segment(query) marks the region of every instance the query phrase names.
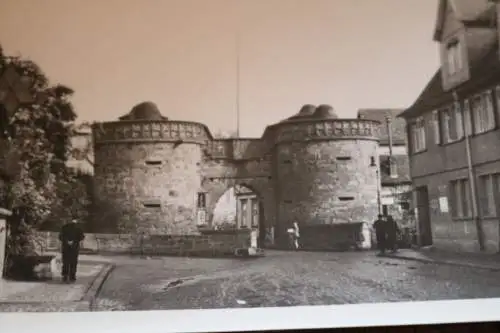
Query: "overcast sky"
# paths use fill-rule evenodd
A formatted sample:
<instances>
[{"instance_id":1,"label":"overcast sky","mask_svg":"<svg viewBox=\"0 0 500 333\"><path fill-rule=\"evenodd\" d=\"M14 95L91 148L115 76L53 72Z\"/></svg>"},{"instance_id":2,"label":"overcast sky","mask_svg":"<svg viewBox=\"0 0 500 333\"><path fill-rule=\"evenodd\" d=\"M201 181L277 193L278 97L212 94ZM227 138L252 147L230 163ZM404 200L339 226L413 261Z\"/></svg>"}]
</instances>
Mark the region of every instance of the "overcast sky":
<instances>
[{"instance_id":1,"label":"overcast sky","mask_svg":"<svg viewBox=\"0 0 500 333\"><path fill-rule=\"evenodd\" d=\"M154 101L164 115L172 119L204 122L213 131L234 129L236 125L236 34L240 34L240 96L242 136L260 136L265 126L296 113L303 104L331 104L341 117L354 117L358 108L407 107L414 101L438 67L437 45L431 40L437 9L437 0L135 0L0 0L0 42L8 54L20 54L37 62L53 82L67 84L75 90L74 103L81 120L113 120L126 113L136 104L143 101Z\"/></svg>"}]
</instances>

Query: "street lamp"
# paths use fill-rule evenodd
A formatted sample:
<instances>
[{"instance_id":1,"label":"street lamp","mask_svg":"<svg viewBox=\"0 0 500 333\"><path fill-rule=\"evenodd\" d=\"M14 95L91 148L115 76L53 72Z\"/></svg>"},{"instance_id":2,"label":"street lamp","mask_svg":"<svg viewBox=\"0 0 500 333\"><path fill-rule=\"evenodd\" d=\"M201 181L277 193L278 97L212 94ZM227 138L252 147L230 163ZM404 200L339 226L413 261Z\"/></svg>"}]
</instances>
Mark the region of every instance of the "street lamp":
<instances>
[{"instance_id":1,"label":"street lamp","mask_svg":"<svg viewBox=\"0 0 500 333\"><path fill-rule=\"evenodd\" d=\"M381 212L381 202L380 183L380 173L374 156L372 156L370 162L370 167L375 167L376 175L377 196L377 201L378 213L380 216Z\"/></svg>"}]
</instances>

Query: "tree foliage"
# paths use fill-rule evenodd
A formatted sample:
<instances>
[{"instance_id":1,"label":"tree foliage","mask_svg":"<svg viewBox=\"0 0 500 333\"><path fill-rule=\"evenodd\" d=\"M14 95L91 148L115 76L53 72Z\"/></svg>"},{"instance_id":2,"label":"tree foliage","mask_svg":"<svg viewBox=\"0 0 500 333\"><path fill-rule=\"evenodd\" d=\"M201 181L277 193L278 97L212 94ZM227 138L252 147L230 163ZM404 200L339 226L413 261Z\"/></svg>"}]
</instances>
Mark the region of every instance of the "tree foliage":
<instances>
[{"instance_id":1,"label":"tree foliage","mask_svg":"<svg viewBox=\"0 0 500 333\"><path fill-rule=\"evenodd\" d=\"M76 206L86 206L84 193L76 186L74 173L70 172L65 165L71 149L71 138L72 124L77 117L70 99L74 90L63 85L50 85L46 76L34 62L18 57L7 57L0 48L0 73L10 65L23 79L28 93L33 97L31 101L21 104L14 113L8 115L5 108L0 109L2 117L0 139L3 162L0 168L0 176L3 184L0 188L0 205L13 211L13 215L8 222L9 235L7 249L7 254L24 254L34 250L32 232L45 222L49 217L63 220L76 212Z\"/></svg>"}]
</instances>

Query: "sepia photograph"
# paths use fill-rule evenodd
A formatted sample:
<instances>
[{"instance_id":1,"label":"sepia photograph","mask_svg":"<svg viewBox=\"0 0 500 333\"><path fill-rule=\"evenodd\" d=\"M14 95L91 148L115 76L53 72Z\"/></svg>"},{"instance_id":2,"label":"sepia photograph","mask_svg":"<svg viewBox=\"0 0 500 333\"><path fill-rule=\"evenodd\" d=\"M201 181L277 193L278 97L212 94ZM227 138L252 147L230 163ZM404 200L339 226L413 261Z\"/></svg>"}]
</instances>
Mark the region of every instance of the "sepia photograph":
<instances>
[{"instance_id":1,"label":"sepia photograph","mask_svg":"<svg viewBox=\"0 0 500 333\"><path fill-rule=\"evenodd\" d=\"M346 305L420 304L425 307L433 301L488 300L500 297L500 1L488 0L158 0L138 1L0 0L0 316L16 313L88 313L98 313L151 311L245 310L301 307L336 306L348 311Z\"/></svg>"}]
</instances>

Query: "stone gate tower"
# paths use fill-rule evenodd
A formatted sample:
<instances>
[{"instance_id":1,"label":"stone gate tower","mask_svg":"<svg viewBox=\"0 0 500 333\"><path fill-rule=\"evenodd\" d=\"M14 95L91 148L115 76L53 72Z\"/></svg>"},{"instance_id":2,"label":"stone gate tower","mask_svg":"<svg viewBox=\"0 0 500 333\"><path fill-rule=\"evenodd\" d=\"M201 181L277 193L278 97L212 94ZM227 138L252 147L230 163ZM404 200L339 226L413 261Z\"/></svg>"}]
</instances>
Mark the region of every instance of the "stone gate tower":
<instances>
[{"instance_id":1,"label":"stone gate tower","mask_svg":"<svg viewBox=\"0 0 500 333\"><path fill-rule=\"evenodd\" d=\"M327 105L316 106L305 105L298 114L276 124L268 126L260 138L214 139L206 125L193 122L175 121L165 118L153 103L147 102L138 105L117 121L93 125L96 189L97 195L106 199L123 214L124 224L143 232L169 234L195 234L199 232L199 214L201 208L206 214L209 227L217 199L228 189L236 185L245 185L257 193L256 205L250 209L258 208L259 222L248 227L258 227L263 240L271 229L277 243L286 241L286 230L295 220L300 225L303 243L307 247L327 247L333 242L332 235L342 238L344 227L354 223L373 221L377 213L377 195L380 184L377 175L379 159L377 154L379 122L362 119L339 119L332 108Z\"/></svg>"},{"instance_id":2,"label":"stone gate tower","mask_svg":"<svg viewBox=\"0 0 500 333\"><path fill-rule=\"evenodd\" d=\"M122 224L149 233L168 233L177 234L197 232L195 220L197 194L201 185L200 173L202 158L202 146L212 137L204 125L190 122L172 121L162 115L154 103L145 102L135 106L132 110L117 121L104 123L93 127L95 158L95 175L97 196L103 198L122 212L123 218Z\"/></svg>"},{"instance_id":3,"label":"stone gate tower","mask_svg":"<svg viewBox=\"0 0 500 333\"><path fill-rule=\"evenodd\" d=\"M306 104L299 113L273 126L275 151L274 163L275 177L275 191L278 203L277 220L283 223L292 223L296 220L302 228L302 244L307 247L323 246L328 247L327 243L322 245L320 238L325 237L324 242L335 242L331 233L323 227L339 226L355 222L369 222L377 216L378 179L376 175L378 156L377 157L378 140L376 134L378 122L355 119L339 119L332 108L326 104L316 107ZM345 229L346 235L338 227L334 236L348 237L349 228Z\"/></svg>"}]
</instances>

